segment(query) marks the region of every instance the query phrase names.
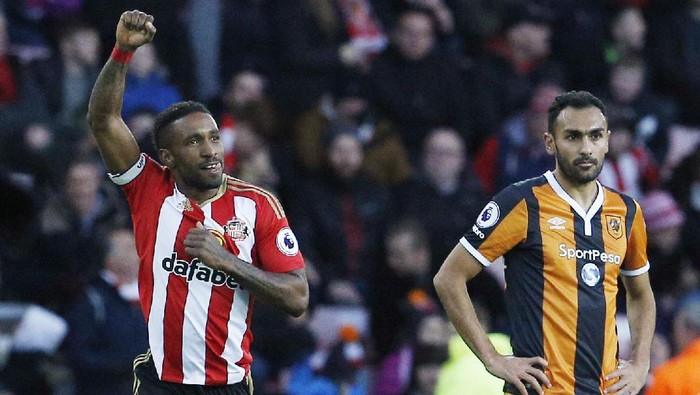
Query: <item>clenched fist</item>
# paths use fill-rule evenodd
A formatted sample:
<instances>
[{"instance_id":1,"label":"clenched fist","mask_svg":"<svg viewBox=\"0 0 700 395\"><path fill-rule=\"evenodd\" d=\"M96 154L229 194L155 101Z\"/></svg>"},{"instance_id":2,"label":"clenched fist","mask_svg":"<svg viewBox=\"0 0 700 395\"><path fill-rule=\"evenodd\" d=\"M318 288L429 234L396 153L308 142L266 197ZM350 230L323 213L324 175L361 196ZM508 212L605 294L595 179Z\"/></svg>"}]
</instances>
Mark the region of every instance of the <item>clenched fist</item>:
<instances>
[{"instance_id":1,"label":"clenched fist","mask_svg":"<svg viewBox=\"0 0 700 395\"><path fill-rule=\"evenodd\" d=\"M132 52L141 46L152 41L156 32L156 29L153 23L154 19L152 15L136 10L124 12L121 16L116 31L116 41L120 49Z\"/></svg>"}]
</instances>

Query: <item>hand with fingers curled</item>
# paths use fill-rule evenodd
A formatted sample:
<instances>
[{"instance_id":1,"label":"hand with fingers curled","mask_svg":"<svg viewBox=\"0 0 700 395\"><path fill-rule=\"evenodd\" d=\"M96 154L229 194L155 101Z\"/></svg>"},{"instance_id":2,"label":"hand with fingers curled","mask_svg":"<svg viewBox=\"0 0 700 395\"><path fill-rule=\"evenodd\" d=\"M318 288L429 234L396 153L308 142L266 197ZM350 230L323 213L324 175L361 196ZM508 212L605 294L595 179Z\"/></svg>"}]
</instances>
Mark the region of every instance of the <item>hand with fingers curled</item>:
<instances>
[{"instance_id":1,"label":"hand with fingers curled","mask_svg":"<svg viewBox=\"0 0 700 395\"><path fill-rule=\"evenodd\" d=\"M607 384L604 393L608 395L635 395L639 393L644 386L649 369L649 365L632 361L620 360L617 369L605 377Z\"/></svg>"},{"instance_id":2,"label":"hand with fingers curled","mask_svg":"<svg viewBox=\"0 0 700 395\"><path fill-rule=\"evenodd\" d=\"M190 256L198 258L204 264L213 269L226 270L228 259L227 255L230 254L223 246L223 237L204 227L201 222L197 222L196 227L190 229L184 241L185 250Z\"/></svg>"},{"instance_id":3,"label":"hand with fingers curled","mask_svg":"<svg viewBox=\"0 0 700 395\"><path fill-rule=\"evenodd\" d=\"M137 10L122 12L116 31L116 45L122 50L132 52L141 46L152 41L155 35L156 31L154 24L154 19L152 15Z\"/></svg>"},{"instance_id":4,"label":"hand with fingers curled","mask_svg":"<svg viewBox=\"0 0 700 395\"><path fill-rule=\"evenodd\" d=\"M512 386L516 388L520 395L528 395L528 387L540 394L544 394L543 387L551 388L551 382L543 370L547 365L547 361L541 357L527 357L499 356L493 363L486 366L489 373L504 380Z\"/></svg>"}]
</instances>

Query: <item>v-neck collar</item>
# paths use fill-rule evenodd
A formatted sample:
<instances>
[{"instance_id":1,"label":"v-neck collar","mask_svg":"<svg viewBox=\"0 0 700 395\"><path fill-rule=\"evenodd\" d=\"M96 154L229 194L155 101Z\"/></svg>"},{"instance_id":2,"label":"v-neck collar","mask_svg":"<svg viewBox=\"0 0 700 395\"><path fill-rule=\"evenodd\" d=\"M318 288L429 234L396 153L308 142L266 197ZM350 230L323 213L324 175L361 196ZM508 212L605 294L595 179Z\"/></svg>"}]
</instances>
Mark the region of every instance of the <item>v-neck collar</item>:
<instances>
[{"instance_id":1,"label":"v-neck collar","mask_svg":"<svg viewBox=\"0 0 700 395\"><path fill-rule=\"evenodd\" d=\"M554 175L551 171L547 171L544 175L548 182L556 194L568 203L573 209L584 221L584 232L586 236L592 236L592 231L591 220L602 207L604 199L604 193L601 185L596 179L596 183L598 191L595 199L587 211L575 200L569 195L559 183Z\"/></svg>"},{"instance_id":2,"label":"v-neck collar","mask_svg":"<svg viewBox=\"0 0 700 395\"><path fill-rule=\"evenodd\" d=\"M174 191L176 206L180 212L187 211L192 209L192 204L194 204L201 208L211 203L219 198L224 195L227 190L227 182L228 176L224 175L222 182L218 189L216 194L212 197L208 199L200 204L196 203L193 199L188 198L185 194L181 192L176 183L175 183L174 187Z\"/></svg>"}]
</instances>

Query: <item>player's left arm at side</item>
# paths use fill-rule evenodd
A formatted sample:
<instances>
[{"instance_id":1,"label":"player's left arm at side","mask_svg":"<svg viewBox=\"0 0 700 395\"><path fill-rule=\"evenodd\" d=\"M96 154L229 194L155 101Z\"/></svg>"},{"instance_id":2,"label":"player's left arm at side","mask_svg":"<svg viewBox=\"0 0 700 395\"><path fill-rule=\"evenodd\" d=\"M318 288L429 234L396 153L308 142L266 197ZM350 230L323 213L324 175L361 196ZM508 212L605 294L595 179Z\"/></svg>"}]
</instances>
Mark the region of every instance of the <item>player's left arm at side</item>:
<instances>
[{"instance_id":1,"label":"player's left arm at side","mask_svg":"<svg viewBox=\"0 0 700 395\"><path fill-rule=\"evenodd\" d=\"M655 301L649 278L647 250L647 236L641 207L635 202L636 210L627 249L624 265L633 274L635 270L645 270L644 274L622 275L621 279L626 291L628 316L632 340L632 360L647 364L647 369L649 364L651 344L655 328L656 310Z\"/></svg>"},{"instance_id":2,"label":"player's left arm at side","mask_svg":"<svg viewBox=\"0 0 700 395\"><path fill-rule=\"evenodd\" d=\"M643 274L635 276L622 276L621 278L626 290L626 295L627 313L631 332L632 348L631 359L641 363L648 368L650 361L650 353L653 336L655 330L656 308L654 296L650 284L648 272Z\"/></svg>"}]
</instances>

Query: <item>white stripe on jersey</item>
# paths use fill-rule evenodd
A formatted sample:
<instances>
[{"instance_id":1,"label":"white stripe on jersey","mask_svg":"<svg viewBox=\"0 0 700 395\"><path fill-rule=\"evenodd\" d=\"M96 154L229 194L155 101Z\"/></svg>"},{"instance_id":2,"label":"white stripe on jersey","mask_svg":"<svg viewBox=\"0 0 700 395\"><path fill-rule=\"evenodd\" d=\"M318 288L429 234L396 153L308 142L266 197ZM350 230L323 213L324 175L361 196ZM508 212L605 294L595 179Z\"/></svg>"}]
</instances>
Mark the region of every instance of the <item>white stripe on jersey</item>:
<instances>
[{"instance_id":1,"label":"white stripe on jersey","mask_svg":"<svg viewBox=\"0 0 700 395\"><path fill-rule=\"evenodd\" d=\"M241 320L240 317L246 317L248 313L250 298L249 291L238 288L234 295L233 305L229 316L228 329L229 335L227 338L223 354L224 359L231 362L239 361L243 356L241 345L243 341L243 337L247 329L247 325L245 319ZM234 212L236 217L244 221L250 228L249 236L244 240L235 242L239 251L238 258L246 262L252 263L252 250L255 243L255 229L257 217L256 205L254 201L248 198L239 196L234 196ZM233 378L231 375L233 371L229 365L229 381ZM238 320L234 318L239 316Z\"/></svg>"},{"instance_id":2,"label":"white stripe on jersey","mask_svg":"<svg viewBox=\"0 0 700 395\"><path fill-rule=\"evenodd\" d=\"M164 199L159 215L152 267L153 273L153 284L152 301L148 325L150 345L154 363L159 377L161 377L164 357L164 316L169 273L161 268L161 263L164 258L170 256L174 250L177 233L183 216L181 211L177 210L178 196L179 192L175 190L174 194Z\"/></svg>"},{"instance_id":3,"label":"white stripe on jersey","mask_svg":"<svg viewBox=\"0 0 700 395\"><path fill-rule=\"evenodd\" d=\"M213 284L209 282L199 281L187 281L188 291L185 306L183 328L183 343L182 347L183 363L183 384L196 384L205 382L206 378L205 362L206 358L206 325L208 321L208 308L211 296ZM211 203L202 207L205 217L204 226L211 229L214 222L211 218Z\"/></svg>"}]
</instances>

